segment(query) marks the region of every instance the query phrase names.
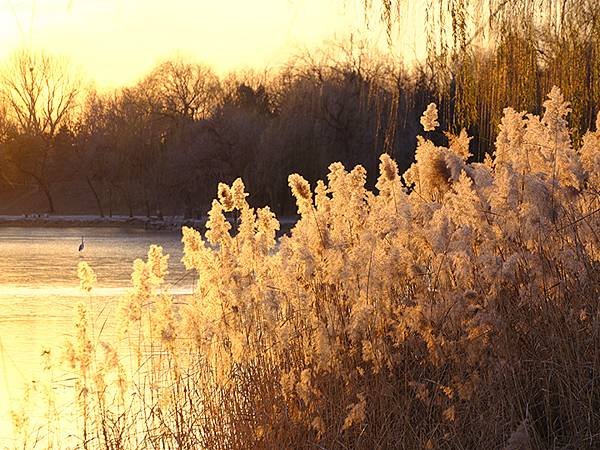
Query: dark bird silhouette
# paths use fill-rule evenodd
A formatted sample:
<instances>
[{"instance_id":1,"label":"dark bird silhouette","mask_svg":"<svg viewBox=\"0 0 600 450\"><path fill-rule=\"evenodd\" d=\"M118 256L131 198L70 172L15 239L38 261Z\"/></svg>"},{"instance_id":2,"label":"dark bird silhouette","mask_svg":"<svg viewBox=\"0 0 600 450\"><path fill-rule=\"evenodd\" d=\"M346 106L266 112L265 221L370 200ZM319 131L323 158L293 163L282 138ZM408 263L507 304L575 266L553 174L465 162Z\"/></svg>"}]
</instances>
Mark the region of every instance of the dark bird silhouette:
<instances>
[{"instance_id":1,"label":"dark bird silhouette","mask_svg":"<svg viewBox=\"0 0 600 450\"><path fill-rule=\"evenodd\" d=\"M84 241L84 239L82 235L82 240L80 245L79 246L79 252L83 251L85 246Z\"/></svg>"}]
</instances>

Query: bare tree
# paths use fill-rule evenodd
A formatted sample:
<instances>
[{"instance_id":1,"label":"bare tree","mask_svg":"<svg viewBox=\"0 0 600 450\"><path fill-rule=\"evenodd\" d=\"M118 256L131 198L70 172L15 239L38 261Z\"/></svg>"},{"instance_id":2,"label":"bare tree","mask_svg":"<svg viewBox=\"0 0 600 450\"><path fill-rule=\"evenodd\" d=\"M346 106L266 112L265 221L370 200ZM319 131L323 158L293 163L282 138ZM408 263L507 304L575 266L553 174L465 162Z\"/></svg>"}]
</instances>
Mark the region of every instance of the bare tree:
<instances>
[{"instance_id":1,"label":"bare tree","mask_svg":"<svg viewBox=\"0 0 600 450\"><path fill-rule=\"evenodd\" d=\"M142 83L142 86L147 93L156 97L161 106L162 113L174 118L184 118L192 120L206 119L212 112L219 101L221 88L218 78L210 68L201 64L186 63L181 60L171 60L163 63L156 67Z\"/></svg>"},{"instance_id":2,"label":"bare tree","mask_svg":"<svg viewBox=\"0 0 600 450\"><path fill-rule=\"evenodd\" d=\"M38 54L22 52L16 54L0 74L0 92L7 107L7 117L15 126L15 133L6 147L8 159L14 164L19 171L33 179L44 193L47 199L49 212L55 212L55 207L51 192L51 184L50 167L54 140L61 127L66 124L76 107L80 86L79 80L72 74L62 62L45 54Z\"/></svg>"},{"instance_id":3,"label":"bare tree","mask_svg":"<svg viewBox=\"0 0 600 450\"><path fill-rule=\"evenodd\" d=\"M142 189L147 212L154 208L161 210L161 199L165 192L187 191L184 187L187 183L182 180L187 174L197 174L197 170L189 170L198 160L202 151L198 146L197 137L201 123L212 117L217 106L222 103L222 90L220 81L210 68L201 64L185 62L181 60L171 60L158 65L136 88L142 107L148 114L149 121L147 125L148 139L144 150L148 157L143 163L144 173ZM197 184L196 175L193 184Z\"/></svg>"}]
</instances>

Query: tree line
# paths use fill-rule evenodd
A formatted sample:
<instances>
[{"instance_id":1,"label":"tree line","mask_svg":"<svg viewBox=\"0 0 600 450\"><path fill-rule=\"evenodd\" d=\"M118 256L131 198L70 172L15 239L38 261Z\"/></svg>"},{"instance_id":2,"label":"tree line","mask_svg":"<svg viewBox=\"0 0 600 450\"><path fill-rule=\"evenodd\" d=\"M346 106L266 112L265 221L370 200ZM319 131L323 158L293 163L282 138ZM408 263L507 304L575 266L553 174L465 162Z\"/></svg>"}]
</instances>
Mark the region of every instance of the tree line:
<instances>
[{"instance_id":1,"label":"tree line","mask_svg":"<svg viewBox=\"0 0 600 450\"><path fill-rule=\"evenodd\" d=\"M304 173L311 183L325 175L329 164L338 160L347 165L362 164L369 173L375 173L380 153L388 152L405 170L412 160L421 113L431 100L439 103L441 128L456 132L465 127L472 137L472 152L481 160L493 145L503 108L510 105L539 113L547 92L556 83L576 107L570 122L576 138L594 122L599 103L600 83L595 20L585 28L563 27L560 33L549 32L545 22L515 21L514 28L503 28L502 39L481 48L473 41L449 50L430 54L426 60L412 67L357 40L329 44L317 51L300 53L275 72L238 72L220 77L207 65L179 59L162 62L136 84L99 93L74 76L68 64L49 55L21 52L13 56L0 72L0 196L10 193L14 200L34 191L49 213L89 211L100 215L125 214L200 216L208 210L217 182L243 177L255 205L268 204L281 215L296 212L286 182L289 173ZM577 14L580 25L588 22L598 8L592 8L587 15ZM427 137L441 144L446 138L441 132ZM26 213L31 206L24 202L20 208Z\"/></svg>"},{"instance_id":2,"label":"tree line","mask_svg":"<svg viewBox=\"0 0 600 450\"><path fill-rule=\"evenodd\" d=\"M381 56L373 57L366 47L347 44L297 57L278 73L238 72L220 78L207 65L176 59L161 63L136 84L107 92L86 88L82 81L70 75L70 68L58 59L42 54L18 53L5 66L0 79L2 98L0 113L0 190L5 192L36 191L44 198L47 211L53 213L65 211L54 193L66 187L73 190L72 198L84 197L98 215L127 214L198 216L206 211L218 181L230 182L241 175L258 203L271 204L279 213L295 210L287 189L287 174L300 170L314 180L323 176L330 162L341 160L349 164L361 163L372 169L376 167L379 153L386 151L408 162L410 157L401 153L411 147L417 132L419 107L415 107L414 84L402 66Z\"/></svg>"}]
</instances>

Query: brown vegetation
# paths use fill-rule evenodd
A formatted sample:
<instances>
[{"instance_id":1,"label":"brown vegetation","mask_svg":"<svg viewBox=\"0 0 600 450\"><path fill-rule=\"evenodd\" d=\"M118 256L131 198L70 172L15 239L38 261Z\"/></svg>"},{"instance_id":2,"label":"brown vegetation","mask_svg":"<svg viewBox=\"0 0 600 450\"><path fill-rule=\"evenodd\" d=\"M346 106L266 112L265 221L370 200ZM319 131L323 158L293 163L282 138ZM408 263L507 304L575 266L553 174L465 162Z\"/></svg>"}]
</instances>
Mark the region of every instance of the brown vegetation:
<instances>
[{"instance_id":1,"label":"brown vegetation","mask_svg":"<svg viewBox=\"0 0 600 450\"><path fill-rule=\"evenodd\" d=\"M506 108L492 158L483 163L469 162L469 136L448 134L446 146L420 137L415 162L401 177L395 162L386 154L381 157L375 193L366 188L366 171L360 165L348 172L341 163L331 164L326 183L319 180L314 188L297 173L288 178L301 217L288 236L274 240L279 224L269 208L252 209L241 180L218 186L218 200L213 201L204 237L194 229L183 228L184 264L200 276L195 293L187 299L173 299L164 283L169 261L160 247L150 247L147 261L135 261L130 292L123 298L120 313L124 351L119 343L104 342L90 324L85 306L78 306L75 338L67 350L79 420L78 444L84 448L208 448L212 449L281 448L424 448L595 449L600 445L600 354L597 344L600 327L599 293L600 230L600 132L588 132L574 149L565 119L571 110L556 87L550 92L543 116L528 115ZM94 273L82 262L79 271L83 292L93 292ZM421 122L435 128L436 108L431 104ZM236 231L226 219L230 213L240 217ZM61 435L49 437L59 448L66 443ZM19 414L16 424L28 423Z\"/></svg>"}]
</instances>

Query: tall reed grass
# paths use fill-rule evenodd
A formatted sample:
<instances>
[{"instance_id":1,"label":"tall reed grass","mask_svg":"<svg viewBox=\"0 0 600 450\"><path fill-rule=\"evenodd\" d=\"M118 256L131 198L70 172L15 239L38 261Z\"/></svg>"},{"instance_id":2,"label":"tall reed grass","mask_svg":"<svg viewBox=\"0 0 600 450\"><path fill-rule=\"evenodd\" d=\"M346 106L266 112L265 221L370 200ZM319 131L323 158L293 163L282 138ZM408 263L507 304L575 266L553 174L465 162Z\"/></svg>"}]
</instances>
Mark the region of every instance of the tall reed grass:
<instances>
[{"instance_id":1,"label":"tall reed grass","mask_svg":"<svg viewBox=\"0 0 600 450\"><path fill-rule=\"evenodd\" d=\"M76 382L79 448L142 449L424 448L589 449L600 447L600 196L600 120L574 149L566 119L571 109L556 87L547 98L542 116L505 109L492 157L481 163L470 162L469 136L446 133L447 145L437 146L429 139L439 137L436 106L431 104L421 120L427 132L418 140L415 163L401 176L393 159L383 153L375 193L365 188L366 171L359 165L349 171L338 162L331 165L326 179L312 186L297 173L288 178L301 217L289 234L276 240L279 223L269 208L251 208L242 180L219 185L204 233L183 227L184 265L200 277L194 295L182 299L171 296L165 281L169 260L160 247L151 246L147 259L135 261L130 292L123 298L119 316L121 343L103 343L92 333L85 304L77 306L77 333L66 351ZM83 264L79 270L83 291L93 292L94 272ZM226 216L238 217L235 231ZM58 437L47 446L62 448Z\"/></svg>"}]
</instances>

